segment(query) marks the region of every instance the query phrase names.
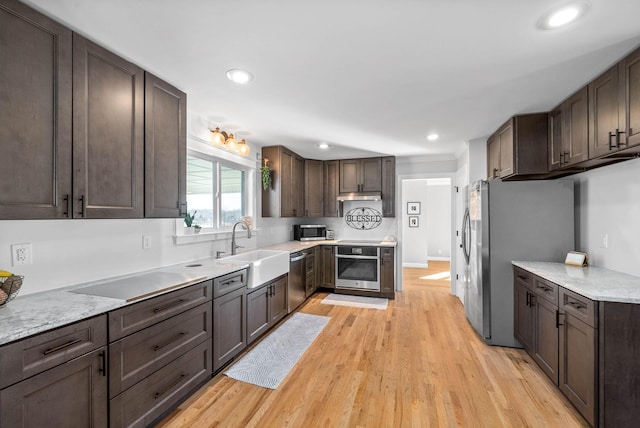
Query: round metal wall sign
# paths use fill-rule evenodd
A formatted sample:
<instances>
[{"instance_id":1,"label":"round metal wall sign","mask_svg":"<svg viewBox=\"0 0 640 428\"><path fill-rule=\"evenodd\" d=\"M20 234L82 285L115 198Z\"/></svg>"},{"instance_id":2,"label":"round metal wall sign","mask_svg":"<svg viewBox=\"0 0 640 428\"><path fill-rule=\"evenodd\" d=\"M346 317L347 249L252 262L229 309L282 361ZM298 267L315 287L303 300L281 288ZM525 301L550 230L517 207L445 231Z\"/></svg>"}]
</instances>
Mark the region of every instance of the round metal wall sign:
<instances>
[{"instance_id":1,"label":"round metal wall sign","mask_svg":"<svg viewBox=\"0 0 640 428\"><path fill-rule=\"evenodd\" d=\"M377 228L382 223L382 214L377 210L372 208L360 207L349 210L344 216L345 222L349 227L360 230L369 230Z\"/></svg>"}]
</instances>

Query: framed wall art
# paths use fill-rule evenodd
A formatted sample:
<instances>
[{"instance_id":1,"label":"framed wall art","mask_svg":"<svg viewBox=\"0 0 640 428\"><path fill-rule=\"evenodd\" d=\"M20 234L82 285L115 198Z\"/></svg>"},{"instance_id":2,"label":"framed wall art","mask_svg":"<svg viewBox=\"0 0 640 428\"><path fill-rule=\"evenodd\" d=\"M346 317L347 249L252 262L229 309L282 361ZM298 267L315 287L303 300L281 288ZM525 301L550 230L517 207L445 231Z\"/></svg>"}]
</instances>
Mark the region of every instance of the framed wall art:
<instances>
[{"instance_id":1,"label":"framed wall art","mask_svg":"<svg viewBox=\"0 0 640 428\"><path fill-rule=\"evenodd\" d=\"M409 227L414 228L420 227L419 226L419 217L417 216L409 216Z\"/></svg>"},{"instance_id":2,"label":"framed wall art","mask_svg":"<svg viewBox=\"0 0 640 428\"><path fill-rule=\"evenodd\" d=\"M419 202L408 202L407 205L407 214L410 215L417 215L421 213L421 203Z\"/></svg>"}]
</instances>

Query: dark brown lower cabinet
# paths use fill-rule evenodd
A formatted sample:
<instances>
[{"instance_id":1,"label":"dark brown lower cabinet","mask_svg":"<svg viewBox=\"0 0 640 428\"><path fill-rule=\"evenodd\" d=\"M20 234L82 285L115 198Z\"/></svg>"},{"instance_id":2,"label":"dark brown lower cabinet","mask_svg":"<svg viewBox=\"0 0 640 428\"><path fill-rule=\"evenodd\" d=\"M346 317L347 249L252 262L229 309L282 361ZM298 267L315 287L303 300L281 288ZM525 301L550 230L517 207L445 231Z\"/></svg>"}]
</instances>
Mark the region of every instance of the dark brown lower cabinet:
<instances>
[{"instance_id":1,"label":"dark brown lower cabinet","mask_svg":"<svg viewBox=\"0 0 640 428\"><path fill-rule=\"evenodd\" d=\"M184 398L192 391L210 378L212 369L211 364L211 341L207 340L138 383L110 401L110 428L133 427L145 427L150 425Z\"/></svg>"},{"instance_id":2,"label":"dark brown lower cabinet","mask_svg":"<svg viewBox=\"0 0 640 428\"><path fill-rule=\"evenodd\" d=\"M533 294L531 290L516 280L514 291L514 336L528 353L533 356L535 324L535 315L533 307L531 305L531 301Z\"/></svg>"},{"instance_id":3,"label":"dark brown lower cabinet","mask_svg":"<svg viewBox=\"0 0 640 428\"><path fill-rule=\"evenodd\" d=\"M243 287L213 300L213 370L217 371L224 366L243 350L244 350L247 344L247 334L246 321L247 317L246 294L246 288Z\"/></svg>"},{"instance_id":4,"label":"dark brown lower cabinet","mask_svg":"<svg viewBox=\"0 0 640 428\"><path fill-rule=\"evenodd\" d=\"M384 248L380 248L380 296L393 299L395 295L395 268L394 249L392 248L382 247Z\"/></svg>"},{"instance_id":5,"label":"dark brown lower cabinet","mask_svg":"<svg viewBox=\"0 0 640 428\"><path fill-rule=\"evenodd\" d=\"M261 336L283 318L287 315L288 310L287 303L287 295L288 275L284 275L273 281L247 294L247 342L250 344Z\"/></svg>"},{"instance_id":6,"label":"dark brown lower cabinet","mask_svg":"<svg viewBox=\"0 0 640 428\"><path fill-rule=\"evenodd\" d=\"M335 255L335 246L331 245L330 246L326 245L321 247L321 279L320 286L331 289L335 288L335 266L336 262Z\"/></svg>"},{"instance_id":7,"label":"dark brown lower cabinet","mask_svg":"<svg viewBox=\"0 0 640 428\"><path fill-rule=\"evenodd\" d=\"M570 313L564 312L559 315L562 315L559 338L559 388L592 426L596 425L596 387L597 383L596 360L597 339L596 330Z\"/></svg>"},{"instance_id":8,"label":"dark brown lower cabinet","mask_svg":"<svg viewBox=\"0 0 640 428\"><path fill-rule=\"evenodd\" d=\"M107 427L107 389L106 358L107 348L103 347L55 367L0 391L0 426L8 428L30 428L53 427L77 428L92 427Z\"/></svg>"},{"instance_id":9,"label":"dark brown lower cabinet","mask_svg":"<svg viewBox=\"0 0 640 428\"><path fill-rule=\"evenodd\" d=\"M535 306L533 306L534 312L535 327L534 328L533 357L537 363L549 378L558 386L558 344L559 332L557 322L558 310L558 306L544 299L533 296Z\"/></svg>"}]
</instances>

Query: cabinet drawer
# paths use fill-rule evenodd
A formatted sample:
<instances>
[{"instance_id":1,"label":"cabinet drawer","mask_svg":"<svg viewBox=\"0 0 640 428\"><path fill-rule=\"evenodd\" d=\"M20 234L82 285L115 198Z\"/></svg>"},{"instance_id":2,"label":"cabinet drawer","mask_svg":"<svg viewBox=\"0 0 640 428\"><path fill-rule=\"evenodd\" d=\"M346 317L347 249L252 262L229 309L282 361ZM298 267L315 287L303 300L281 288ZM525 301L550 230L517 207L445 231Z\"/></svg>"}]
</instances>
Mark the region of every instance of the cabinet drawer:
<instances>
[{"instance_id":1,"label":"cabinet drawer","mask_svg":"<svg viewBox=\"0 0 640 428\"><path fill-rule=\"evenodd\" d=\"M597 303L583 296L561 287L560 294L560 308L568 313L570 313L593 328L597 328Z\"/></svg>"},{"instance_id":2,"label":"cabinet drawer","mask_svg":"<svg viewBox=\"0 0 640 428\"><path fill-rule=\"evenodd\" d=\"M124 338L114 343L109 346L110 388L110 397L112 398L162 367L199 343L211 337L212 313L212 303L206 303L197 307Z\"/></svg>"},{"instance_id":3,"label":"cabinet drawer","mask_svg":"<svg viewBox=\"0 0 640 428\"><path fill-rule=\"evenodd\" d=\"M107 341L106 317L102 315L50 331L43 333L0 347L0 389L42 372L105 345Z\"/></svg>"},{"instance_id":4,"label":"cabinet drawer","mask_svg":"<svg viewBox=\"0 0 640 428\"><path fill-rule=\"evenodd\" d=\"M525 270L518 267L514 266L514 280L532 291L534 288L533 283L533 279L535 275Z\"/></svg>"},{"instance_id":5,"label":"cabinet drawer","mask_svg":"<svg viewBox=\"0 0 640 428\"><path fill-rule=\"evenodd\" d=\"M109 341L112 342L147 327L211 300L211 280L201 283L129 306L108 313L109 331Z\"/></svg>"},{"instance_id":6,"label":"cabinet drawer","mask_svg":"<svg viewBox=\"0 0 640 428\"><path fill-rule=\"evenodd\" d=\"M211 341L205 341L185 354L121 394L110 401L110 427L114 428L123 427L144 427L148 426L161 415L175 406L194 389L204 382L211 378L212 368Z\"/></svg>"},{"instance_id":7,"label":"cabinet drawer","mask_svg":"<svg viewBox=\"0 0 640 428\"><path fill-rule=\"evenodd\" d=\"M224 295L243 287L247 285L247 268L239 271L235 272L219 277L213 279L213 297L216 298Z\"/></svg>"},{"instance_id":8,"label":"cabinet drawer","mask_svg":"<svg viewBox=\"0 0 640 428\"><path fill-rule=\"evenodd\" d=\"M558 306L558 300L559 286L556 284L538 277L534 277L533 283L534 287L534 291L537 295L554 304Z\"/></svg>"}]
</instances>

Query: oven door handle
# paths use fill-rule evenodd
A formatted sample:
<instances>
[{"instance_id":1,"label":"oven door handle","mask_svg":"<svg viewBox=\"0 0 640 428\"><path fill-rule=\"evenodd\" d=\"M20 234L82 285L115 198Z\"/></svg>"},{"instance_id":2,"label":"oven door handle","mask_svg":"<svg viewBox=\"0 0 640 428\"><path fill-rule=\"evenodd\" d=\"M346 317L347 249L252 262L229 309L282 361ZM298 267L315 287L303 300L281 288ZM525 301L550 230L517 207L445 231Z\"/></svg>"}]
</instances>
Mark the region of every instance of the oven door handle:
<instances>
[{"instance_id":1,"label":"oven door handle","mask_svg":"<svg viewBox=\"0 0 640 428\"><path fill-rule=\"evenodd\" d=\"M377 256L369 256L349 255L340 255L336 254L335 258L341 258L358 259L373 260L377 260L380 258Z\"/></svg>"}]
</instances>

